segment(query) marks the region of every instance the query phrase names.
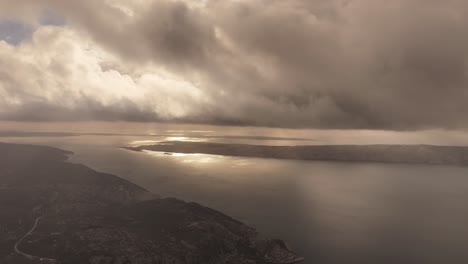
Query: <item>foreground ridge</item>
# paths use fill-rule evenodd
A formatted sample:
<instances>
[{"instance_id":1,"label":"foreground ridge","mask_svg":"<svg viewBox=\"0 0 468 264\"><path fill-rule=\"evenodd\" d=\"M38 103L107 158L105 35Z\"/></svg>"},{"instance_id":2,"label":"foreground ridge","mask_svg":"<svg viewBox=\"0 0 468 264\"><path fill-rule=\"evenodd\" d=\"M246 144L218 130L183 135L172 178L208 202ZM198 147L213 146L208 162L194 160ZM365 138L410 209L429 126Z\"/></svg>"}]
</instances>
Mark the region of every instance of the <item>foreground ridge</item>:
<instances>
[{"instance_id":1,"label":"foreground ridge","mask_svg":"<svg viewBox=\"0 0 468 264\"><path fill-rule=\"evenodd\" d=\"M0 220L0 263L14 264L31 263L89 263L93 264L134 263L178 263L291 263L303 260L288 248L282 240L265 240L259 239L255 230L219 212L195 203L189 203L172 198L161 198L136 185L110 174L100 173L82 165L70 163L66 161L70 152L48 147L8 144L0 143L0 209L2 213Z\"/></svg>"}]
</instances>

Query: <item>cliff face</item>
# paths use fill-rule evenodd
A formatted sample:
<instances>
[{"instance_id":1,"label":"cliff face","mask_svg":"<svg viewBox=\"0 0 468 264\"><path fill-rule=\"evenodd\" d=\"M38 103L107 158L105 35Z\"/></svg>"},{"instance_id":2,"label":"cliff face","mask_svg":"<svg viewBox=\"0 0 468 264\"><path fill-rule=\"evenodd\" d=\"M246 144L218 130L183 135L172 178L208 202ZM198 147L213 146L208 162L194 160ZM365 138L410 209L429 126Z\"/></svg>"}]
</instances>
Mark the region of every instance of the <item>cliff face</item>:
<instances>
[{"instance_id":1,"label":"cliff face","mask_svg":"<svg viewBox=\"0 0 468 264\"><path fill-rule=\"evenodd\" d=\"M115 176L97 172L81 165L65 162L68 152L46 147L4 144L0 144L0 246L0 263L16 264L25 263L90 263L94 264L127 263L288 263L301 260L279 240L258 240L255 230L223 214L195 203L188 203L175 199L161 199L140 187Z\"/></svg>"},{"instance_id":2,"label":"cliff face","mask_svg":"<svg viewBox=\"0 0 468 264\"><path fill-rule=\"evenodd\" d=\"M399 163L454 165L468 165L468 147L443 146L421 145L335 145L313 146L274 146L231 144L197 142L162 142L161 144L145 146L131 147L125 149L136 151L148 150L155 151L186 153L200 153L220 155L270 158L285 159L310 160L345 161L364 162L376 162Z\"/></svg>"}]
</instances>

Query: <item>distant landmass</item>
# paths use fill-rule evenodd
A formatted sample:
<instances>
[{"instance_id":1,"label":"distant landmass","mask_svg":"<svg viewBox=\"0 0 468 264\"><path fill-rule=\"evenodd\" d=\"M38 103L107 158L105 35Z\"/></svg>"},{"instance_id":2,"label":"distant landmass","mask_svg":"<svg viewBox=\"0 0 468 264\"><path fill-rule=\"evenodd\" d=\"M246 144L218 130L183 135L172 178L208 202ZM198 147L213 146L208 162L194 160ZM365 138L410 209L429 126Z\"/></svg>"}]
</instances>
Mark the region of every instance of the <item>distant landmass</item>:
<instances>
[{"instance_id":1,"label":"distant landmass","mask_svg":"<svg viewBox=\"0 0 468 264\"><path fill-rule=\"evenodd\" d=\"M197 153L232 156L254 157L284 159L307 160L338 161L361 162L407 163L414 164L455 165L468 165L468 147L454 146L412 145L334 145L290 146L274 146L218 143L196 142L162 142L158 144L124 148L135 151L141 151L145 150L166 152L171 153Z\"/></svg>"},{"instance_id":2,"label":"distant landmass","mask_svg":"<svg viewBox=\"0 0 468 264\"><path fill-rule=\"evenodd\" d=\"M0 130L0 137L65 137L88 136L135 136L142 137L140 136L149 137L176 137L181 135L174 133L164 133L150 134L128 133L90 133L82 132L78 133L66 132L58 132L22 131ZM252 140L276 140L299 141L316 141L313 139L308 138L286 137L256 136L225 135L205 135L194 133L188 137L190 138L211 139L229 139Z\"/></svg>"},{"instance_id":3,"label":"distant landmass","mask_svg":"<svg viewBox=\"0 0 468 264\"><path fill-rule=\"evenodd\" d=\"M261 240L254 229L221 213L198 204L186 202L171 198L163 199L138 186L113 175L98 172L82 165L67 162L69 152L49 147L0 143L0 263L12 264L33 263L96 264L137 264L230 263L291 263L303 260L287 248L283 240Z\"/></svg>"}]
</instances>

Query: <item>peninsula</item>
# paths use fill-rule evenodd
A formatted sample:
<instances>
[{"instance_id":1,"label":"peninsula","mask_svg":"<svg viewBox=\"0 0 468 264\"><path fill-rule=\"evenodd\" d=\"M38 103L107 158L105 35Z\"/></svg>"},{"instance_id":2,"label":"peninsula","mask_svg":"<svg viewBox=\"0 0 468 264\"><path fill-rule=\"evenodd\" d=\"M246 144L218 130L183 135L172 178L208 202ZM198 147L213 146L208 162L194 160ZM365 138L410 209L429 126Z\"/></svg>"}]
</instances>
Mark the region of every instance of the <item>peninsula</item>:
<instances>
[{"instance_id":1,"label":"peninsula","mask_svg":"<svg viewBox=\"0 0 468 264\"><path fill-rule=\"evenodd\" d=\"M468 165L468 147L454 146L414 145L321 145L299 146L277 146L234 144L199 142L189 142L172 141L168 142L162 142L158 144L124 148L135 151L157 151L169 153L197 153L218 155L269 158L284 159L307 160L336 161L363 162L401 163L418 164L449 165Z\"/></svg>"},{"instance_id":2,"label":"peninsula","mask_svg":"<svg viewBox=\"0 0 468 264\"><path fill-rule=\"evenodd\" d=\"M95 171L82 165L67 162L69 152L49 147L0 143L0 263L13 264L31 263L96 264L148 264L159 263L163 264L206 263L246 263L291 263L303 260L287 248L283 241L274 239L260 239L254 229L221 213L196 203L190 203L172 198L161 198L138 186L116 176Z\"/></svg>"}]
</instances>

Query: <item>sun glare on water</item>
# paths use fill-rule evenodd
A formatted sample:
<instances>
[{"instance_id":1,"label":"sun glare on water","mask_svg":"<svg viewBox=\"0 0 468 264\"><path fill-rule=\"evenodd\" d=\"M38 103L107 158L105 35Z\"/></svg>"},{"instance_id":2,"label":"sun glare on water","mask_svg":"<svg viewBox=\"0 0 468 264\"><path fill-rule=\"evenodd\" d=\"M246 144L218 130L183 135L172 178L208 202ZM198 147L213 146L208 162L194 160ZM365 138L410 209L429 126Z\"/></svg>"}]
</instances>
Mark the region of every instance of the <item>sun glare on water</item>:
<instances>
[{"instance_id":1,"label":"sun glare on water","mask_svg":"<svg viewBox=\"0 0 468 264\"><path fill-rule=\"evenodd\" d=\"M170 157L178 160L184 163L197 163L204 164L220 162L224 160L226 158L223 156L217 155L213 155L198 153L179 153L165 152L155 151L143 150L144 153L159 157L164 156Z\"/></svg>"}]
</instances>

